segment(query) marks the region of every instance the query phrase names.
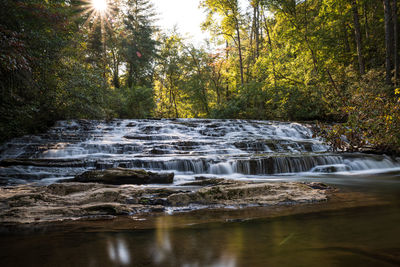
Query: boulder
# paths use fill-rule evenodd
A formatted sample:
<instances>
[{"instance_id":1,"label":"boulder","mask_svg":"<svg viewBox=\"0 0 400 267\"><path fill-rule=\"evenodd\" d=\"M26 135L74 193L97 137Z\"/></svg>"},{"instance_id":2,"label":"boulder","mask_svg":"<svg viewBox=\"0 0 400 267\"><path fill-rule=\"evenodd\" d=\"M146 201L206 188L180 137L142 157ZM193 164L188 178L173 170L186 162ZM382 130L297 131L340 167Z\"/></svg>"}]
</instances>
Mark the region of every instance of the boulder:
<instances>
[{"instance_id":1,"label":"boulder","mask_svg":"<svg viewBox=\"0 0 400 267\"><path fill-rule=\"evenodd\" d=\"M82 174L77 176L71 180L72 182L91 183L96 183L116 185L129 184L134 184L138 185L145 184L169 184L173 183L174 173L157 173L149 172L144 170L119 168L113 168L106 170L96 170L88 171Z\"/></svg>"}]
</instances>

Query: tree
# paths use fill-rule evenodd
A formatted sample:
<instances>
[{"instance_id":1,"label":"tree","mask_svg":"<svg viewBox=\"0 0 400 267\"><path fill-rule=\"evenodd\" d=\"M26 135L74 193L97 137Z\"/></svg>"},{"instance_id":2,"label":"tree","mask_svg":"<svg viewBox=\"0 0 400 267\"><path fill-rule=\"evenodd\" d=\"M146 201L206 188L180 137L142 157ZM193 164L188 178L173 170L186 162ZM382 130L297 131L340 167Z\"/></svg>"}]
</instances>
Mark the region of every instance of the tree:
<instances>
[{"instance_id":1,"label":"tree","mask_svg":"<svg viewBox=\"0 0 400 267\"><path fill-rule=\"evenodd\" d=\"M392 9L393 13L394 33L394 56L395 76L395 85L399 87L400 79L399 52L400 47L399 46L399 36L398 17L398 11L397 0L393 0L393 4Z\"/></svg>"},{"instance_id":2,"label":"tree","mask_svg":"<svg viewBox=\"0 0 400 267\"><path fill-rule=\"evenodd\" d=\"M157 31L154 25L154 19L155 15L152 3L148 0L126 0L125 7L125 11L126 13L124 21L125 27L125 37L123 41L123 47L125 60L127 64L127 74L126 72L127 85L130 89L133 85L146 86L152 86L153 68L154 59L156 55L156 47L157 43L154 39L154 33Z\"/></svg>"},{"instance_id":3,"label":"tree","mask_svg":"<svg viewBox=\"0 0 400 267\"><path fill-rule=\"evenodd\" d=\"M217 18L216 20L215 15L221 16L222 18L220 29L221 33L224 37L224 38L232 40L236 44L238 51L239 59L240 81L243 86L244 82L243 59L242 50L240 28L240 12L239 5L237 0L202 0L200 3L201 7L205 7L208 12L208 16L206 21L203 26L206 28L210 28L213 24L217 23Z\"/></svg>"},{"instance_id":4,"label":"tree","mask_svg":"<svg viewBox=\"0 0 400 267\"><path fill-rule=\"evenodd\" d=\"M393 56L394 52L393 43L394 38L393 37L393 31L392 14L390 2L390 0L383 0L384 10L385 31L385 35L386 57L386 82L389 86L390 85L392 84L391 77L392 79L393 60Z\"/></svg>"},{"instance_id":5,"label":"tree","mask_svg":"<svg viewBox=\"0 0 400 267\"><path fill-rule=\"evenodd\" d=\"M158 114L163 117L173 117L180 118L179 106L179 98L181 98L180 85L182 81L184 71L182 67L184 60L182 48L183 46L181 38L177 34L173 34L170 36L162 36L160 51L160 58L157 65L156 78L156 87L157 91L156 96L156 100L158 107Z\"/></svg>"},{"instance_id":6,"label":"tree","mask_svg":"<svg viewBox=\"0 0 400 267\"><path fill-rule=\"evenodd\" d=\"M108 27L105 28L106 34L106 43L109 68L112 74L112 84L115 88L119 89L121 86L120 75L121 65L124 59L123 55L124 51L123 44L125 36L124 19L124 14L120 6L123 0L119 0L117 1L113 1L115 5L111 6L112 18L108 20L107 25Z\"/></svg>"},{"instance_id":7,"label":"tree","mask_svg":"<svg viewBox=\"0 0 400 267\"><path fill-rule=\"evenodd\" d=\"M359 69L360 74L363 75L365 74L365 68L363 54L362 50L361 29L359 19L358 11L357 0L349 0L351 1L352 9L354 24L355 38L356 42L358 59Z\"/></svg>"}]
</instances>

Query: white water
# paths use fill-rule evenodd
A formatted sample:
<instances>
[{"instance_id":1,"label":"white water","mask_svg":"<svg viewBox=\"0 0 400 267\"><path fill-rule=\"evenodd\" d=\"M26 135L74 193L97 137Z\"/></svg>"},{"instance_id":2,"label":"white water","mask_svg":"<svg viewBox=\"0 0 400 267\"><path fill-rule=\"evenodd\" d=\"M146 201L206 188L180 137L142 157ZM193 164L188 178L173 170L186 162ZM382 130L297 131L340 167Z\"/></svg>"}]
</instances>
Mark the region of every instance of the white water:
<instances>
[{"instance_id":1,"label":"white water","mask_svg":"<svg viewBox=\"0 0 400 267\"><path fill-rule=\"evenodd\" d=\"M177 119L179 120L117 120L112 122L82 121L60 121L45 134L14 139L0 149L0 159L17 158L26 158L47 160L54 162L73 160L83 163L77 168L72 166L58 167L44 167L16 166L0 168L0 176L3 180L28 181L43 180L53 182L58 179L72 177L89 169L102 169L114 167L139 168L156 171L175 171L177 183L193 180L195 176L214 176L238 179L282 179L282 177L313 175L324 175L328 173L351 174L395 171L400 168L400 161L384 156L376 156L361 154L334 154L320 138L314 138L310 127L296 123L269 122L265 121Z\"/></svg>"}]
</instances>

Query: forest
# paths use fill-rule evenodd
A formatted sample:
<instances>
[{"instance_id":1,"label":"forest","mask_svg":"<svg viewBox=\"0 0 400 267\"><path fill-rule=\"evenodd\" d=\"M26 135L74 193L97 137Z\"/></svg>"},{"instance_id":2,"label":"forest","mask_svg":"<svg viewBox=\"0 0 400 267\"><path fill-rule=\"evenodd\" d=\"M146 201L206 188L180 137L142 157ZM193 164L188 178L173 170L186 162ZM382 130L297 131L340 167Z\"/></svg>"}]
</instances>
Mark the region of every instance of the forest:
<instances>
[{"instance_id":1,"label":"forest","mask_svg":"<svg viewBox=\"0 0 400 267\"><path fill-rule=\"evenodd\" d=\"M203 30L209 32L211 37L205 45L197 48L177 32L162 32L157 26L157 13L151 0L121 0L109 1L107 10L101 11L90 6L90 1L68 0L3 0L0 4L0 86L1 90L0 109L0 141L25 134L42 131L58 120L73 119L154 118L229 118L292 121L311 121L328 123L332 126L326 131L322 125L321 131L335 147L342 148L341 136L347 136L347 150L355 151L364 147L372 147L381 151L400 153L400 90L398 8L398 0L248 0L246 10L240 7L238 0L199 0L199 7L208 15L202 25Z\"/></svg>"}]
</instances>

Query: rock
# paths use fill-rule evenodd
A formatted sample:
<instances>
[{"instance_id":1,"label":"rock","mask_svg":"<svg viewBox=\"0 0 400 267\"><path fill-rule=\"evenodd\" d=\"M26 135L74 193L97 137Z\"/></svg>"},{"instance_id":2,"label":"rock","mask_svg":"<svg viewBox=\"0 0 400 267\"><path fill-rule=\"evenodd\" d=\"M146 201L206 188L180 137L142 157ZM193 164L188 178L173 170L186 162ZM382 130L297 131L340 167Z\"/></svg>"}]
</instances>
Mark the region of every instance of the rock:
<instances>
[{"instance_id":1,"label":"rock","mask_svg":"<svg viewBox=\"0 0 400 267\"><path fill-rule=\"evenodd\" d=\"M134 184L138 185L145 184L169 184L173 183L174 173L157 173L149 172L142 170L136 170L121 168L112 168L104 171L100 170L96 170L88 171L82 174L77 176L72 180L73 182L88 183L98 183L115 185L130 184Z\"/></svg>"},{"instance_id":2,"label":"rock","mask_svg":"<svg viewBox=\"0 0 400 267\"><path fill-rule=\"evenodd\" d=\"M148 152L151 152L149 153L155 155L159 155L168 154L168 151L166 151L159 149L154 148Z\"/></svg>"},{"instance_id":3,"label":"rock","mask_svg":"<svg viewBox=\"0 0 400 267\"><path fill-rule=\"evenodd\" d=\"M123 205L115 203L95 203L97 204L93 204L85 205L83 208L85 212L85 216L102 215L127 215L130 213L130 209Z\"/></svg>"},{"instance_id":4,"label":"rock","mask_svg":"<svg viewBox=\"0 0 400 267\"><path fill-rule=\"evenodd\" d=\"M200 181L212 179L218 179L218 177L213 177L199 176L195 176L195 181Z\"/></svg>"},{"instance_id":5,"label":"rock","mask_svg":"<svg viewBox=\"0 0 400 267\"><path fill-rule=\"evenodd\" d=\"M311 172L320 173L332 173L348 171L352 170L350 168L350 167L344 164L336 164L332 165L323 165L314 167L311 171Z\"/></svg>"},{"instance_id":6,"label":"rock","mask_svg":"<svg viewBox=\"0 0 400 267\"><path fill-rule=\"evenodd\" d=\"M178 136L164 135L127 135L123 137L126 139L135 140L152 141L156 141L171 140L175 140L180 138Z\"/></svg>"},{"instance_id":7,"label":"rock","mask_svg":"<svg viewBox=\"0 0 400 267\"><path fill-rule=\"evenodd\" d=\"M114 166L113 163L109 162L96 162L96 169L99 170L103 170L112 168Z\"/></svg>"},{"instance_id":8,"label":"rock","mask_svg":"<svg viewBox=\"0 0 400 267\"><path fill-rule=\"evenodd\" d=\"M194 192L188 193L177 193L170 195L167 199L168 203L173 206L186 206L191 204L210 205L216 204L221 205L250 205L254 204L259 205L275 205L281 203L300 203L318 201L323 201L327 200L325 189L314 188L306 184L296 183L255 183L218 179L214 185L208 187L204 187Z\"/></svg>"},{"instance_id":9,"label":"rock","mask_svg":"<svg viewBox=\"0 0 400 267\"><path fill-rule=\"evenodd\" d=\"M213 208L233 207L287 205L293 205L301 203L312 203L327 200L331 190L325 190L324 184L310 183L257 183L219 179L218 184L205 187L195 190L185 190L175 187L169 188L107 185L98 183L68 183L54 184L47 186L35 186L27 185L0 187L0 223L31 223L54 222L66 220L87 219L100 219L106 216L124 216L132 214L145 214L157 212L165 212L166 207L182 207L186 210L190 210L197 205ZM114 169L112 173L140 173L144 176L147 172L138 170ZM98 179L97 174L108 172L93 171L96 175L89 176Z\"/></svg>"},{"instance_id":10,"label":"rock","mask_svg":"<svg viewBox=\"0 0 400 267\"><path fill-rule=\"evenodd\" d=\"M217 185L230 184L234 182L235 181L231 181L219 178L213 178L199 177L195 177L196 181L192 182L185 183L180 185L181 186L212 186Z\"/></svg>"},{"instance_id":11,"label":"rock","mask_svg":"<svg viewBox=\"0 0 400 267\"><path fill-rule=\"evenodd\" d=\"M308 186L314 189L326 190L331 189L332 189L331 187L323 183L317 182L312 182L308 184Z\"/></svg>"},{"instance_id":12,"label":"rock","mask_svg":"<svg viewBox=\"0 0 400 267\"><path fill-rule=\"evenodd\" d=\"M84 167L89 164L81 160L71 159L26 159L22 158L20 159L5 159L1 161L0 162L0 166L3 167L16 166L18 165L25 166L50 167Z\"/></svg>"},{"instance_id":13,"label":"rock","mask_svg":"<svg viewBox=\"0 0 400 267\"><path fill-rule=\"evenodd\" d=\"M57 184L52 184L47 187L46 193L49 193L55 195L64 196L81 192L87 191L93 188L95 186L92 184L82 184L78 183L66 184L59 184L55 183Z\"/></svg>"}]
</instances>

